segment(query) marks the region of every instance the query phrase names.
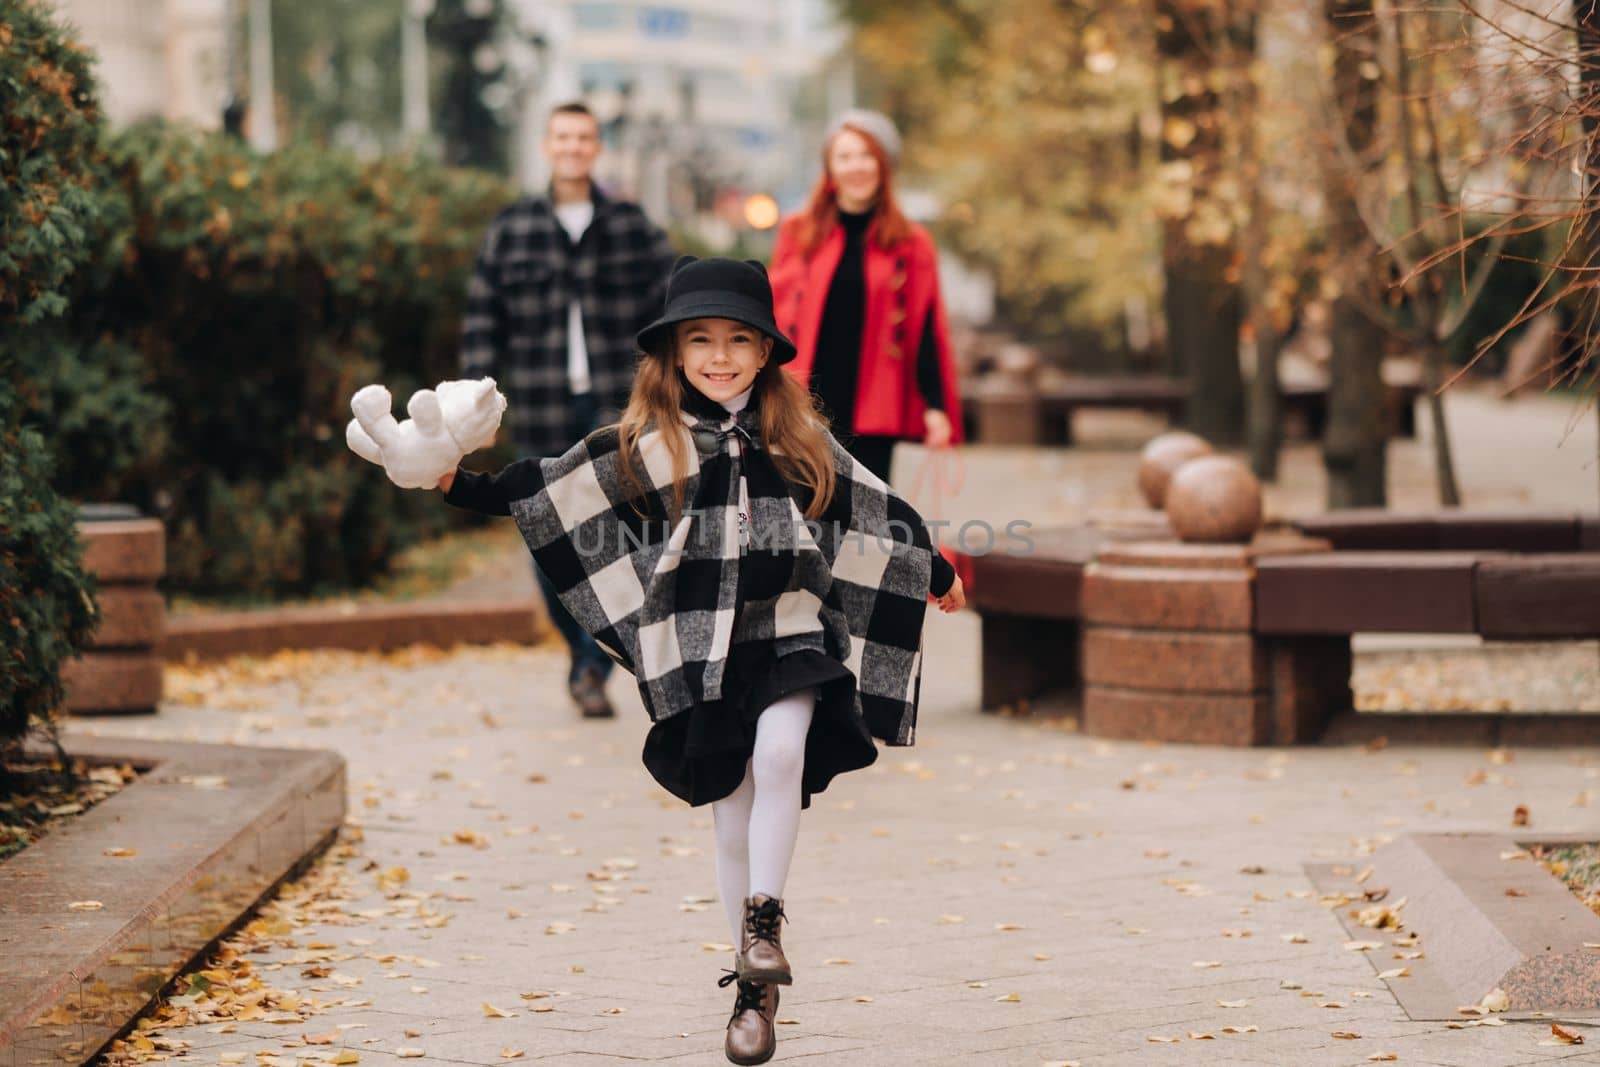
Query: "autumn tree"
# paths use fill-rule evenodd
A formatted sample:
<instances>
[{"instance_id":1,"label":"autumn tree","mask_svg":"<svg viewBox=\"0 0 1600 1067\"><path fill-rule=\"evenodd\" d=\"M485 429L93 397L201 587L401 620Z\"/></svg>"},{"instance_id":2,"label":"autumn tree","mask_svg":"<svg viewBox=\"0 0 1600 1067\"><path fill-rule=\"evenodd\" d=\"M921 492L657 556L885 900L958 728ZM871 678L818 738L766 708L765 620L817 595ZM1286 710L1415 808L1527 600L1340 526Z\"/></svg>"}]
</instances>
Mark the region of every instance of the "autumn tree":
<instances>
[{"instance_id":1,"label":"autumn tree","mask_svg":"<svg viewBox=\"0 0 1600 1067\"><path fill-rule=\"evenodd\" d=\"M1239 360L1239 337L1243 314L1236 227L1239 187L1227 135L1234 127L1222 114L1243 58L1253 52L1254 14L1234 3L1199 0L1155 0L1154 11L1155 42L1159 56L1162 179L1172 194L1162 200L1164 303L1170 369L1193 387L1187 412L1191 429L1213 441L1229 443L1242 439L1244 427L1244 392Z\"/></svg>"},{"instance_id":2,"label":"autumn tree","mask_svg":"<svg viewBox=\"0 0 1600 1067\"><path fill-rule=\"evenodd\" d=\"M1329 100L1333 112L1332 137L1324 141L1322 160L1328 207L1329 268L1326 283L1332 306L1328 415L1322 451L1328 480L1327 501L1330 508L1381 506L1386 502L1386 437L1381 369L1385 335L1379 318L1384 288L1377 246L1364 221L1361 203L1364 181L1380 170L1382 147L1379 143L1377 29L1373 0L1325 0L1323 12L1334 51Z\"/></svg>"},{"instance_id":3,"label":"autumn tree","mask_svg":"<svg viewBox=\"0 0 1600 1067\"><path fill-rule=\"evenodd\" d=\"M1076 369L1107 369L1125 360L1125 318L1160 298L1160 229L1151 209L1159 121L1147 21L1139 10L1083 0L1007 0L1001 3L954 0L908 4L883 0L845 0L838 6L852 26L866 100L892 113L906 133L905 166L915 184L938 192L944 211L935 224L941 243L989 269L995 277L1000 313L1015 329L1037 340L1073 339L1066 360Z\"/></svg>"}]
</instances>

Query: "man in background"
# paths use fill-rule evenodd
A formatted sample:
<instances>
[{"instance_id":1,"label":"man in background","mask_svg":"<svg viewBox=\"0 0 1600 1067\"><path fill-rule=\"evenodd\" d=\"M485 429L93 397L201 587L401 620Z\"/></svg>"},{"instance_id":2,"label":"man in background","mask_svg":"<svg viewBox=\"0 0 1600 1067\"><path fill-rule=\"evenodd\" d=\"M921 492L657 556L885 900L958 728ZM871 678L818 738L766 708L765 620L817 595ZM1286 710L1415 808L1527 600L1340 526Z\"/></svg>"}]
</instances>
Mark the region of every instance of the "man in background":
<instances>
[{"instance_id":1,"label":"man in background","mask_svg":"<svg viewBox=\"0 0 1600 1067\"><path fill-rule=\"evenodd\" d=\"M468 287L461 352L462 371L467 377L493 376L508 399L513 441L520 456L561 455L596 427L618 421L632 387L636 357L634 335L660 313L674 252L666 236L637 205L605 196L591 178L601 147L599 124L586 105L576 102L557 106L548 118L542 150L552 175L547 195L524 197L502 211L490 225ZM564 608L546 575L533 566L551 618L570 648L569 691L586 718L615 715L603 688L614 663Z\"/></svg>"}]
</instances>

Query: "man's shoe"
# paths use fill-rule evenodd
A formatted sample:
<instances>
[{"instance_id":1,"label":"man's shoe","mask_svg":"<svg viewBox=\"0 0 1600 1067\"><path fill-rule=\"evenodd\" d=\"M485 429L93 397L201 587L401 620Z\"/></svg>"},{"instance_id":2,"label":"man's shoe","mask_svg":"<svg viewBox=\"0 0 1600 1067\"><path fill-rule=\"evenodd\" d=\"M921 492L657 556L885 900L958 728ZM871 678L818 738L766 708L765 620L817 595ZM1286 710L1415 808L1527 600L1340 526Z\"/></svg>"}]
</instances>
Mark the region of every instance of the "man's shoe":
<instances>
[{"instance_id":1,"label":"man's shoe","mask_svg":"<svg viewBox=\"0 0 1600 1067\"><path fill-rule=\"evenodd\" d=\"M759 894L746 899L744 907L744 921L738 960L740 979L783 985L792 984L792 971L781 946L780 925L785 917L780 900Z\"/></svg>"},{"instance_id":2,"label":"man's shoe","mask_svg":"<svg viewBox=\"0 0 1600 1067\"><path fill-rule=\"evenodd\" d=\"M733 1011L728 1024L725 1042L725 1055L730 1062L741 1065L762 1065L772 1058L776 1045L775 1016L779 999L779 991L775 985L741 979L736 972L727 972L718 982L719 988L737 982L737 993Z\"/></svg>"},{"instance_id":3,"label":"man's shoe","mask_svg":"<svg viewBox=\"0 0 1600 1067\"><path fill-rule=\"evenodd\" d=\"M615 716L615 710L606 696L604 680L599 671L591 667L582 670L569 684L569 689L573 699L578 705L584 718L607 718Z\"/></svg>"}]
</instances>

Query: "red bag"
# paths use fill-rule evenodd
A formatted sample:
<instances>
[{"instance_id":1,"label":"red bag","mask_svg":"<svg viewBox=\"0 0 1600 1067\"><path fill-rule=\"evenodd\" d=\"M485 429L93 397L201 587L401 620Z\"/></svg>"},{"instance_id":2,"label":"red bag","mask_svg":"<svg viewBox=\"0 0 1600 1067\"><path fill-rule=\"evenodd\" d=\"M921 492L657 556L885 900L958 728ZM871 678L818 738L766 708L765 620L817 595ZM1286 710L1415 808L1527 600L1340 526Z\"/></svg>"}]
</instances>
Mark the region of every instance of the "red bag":
<instances>
[{"instance_id":1,"label":"red bag","mask_svg":"<svg viewBox=\"0 0 1600 1067\"><path fill-rule=\"evenodd\" d=\"M926 520L942 520L947 518L946 509L948 499L959 494L965 480L965 464L956 448L928 449L926 458L912 479L906 497ZM970 602L973 592L973 558L955 548L949 527L938 527L933 544L954 569Z\"/></svg>"}]
</instances>

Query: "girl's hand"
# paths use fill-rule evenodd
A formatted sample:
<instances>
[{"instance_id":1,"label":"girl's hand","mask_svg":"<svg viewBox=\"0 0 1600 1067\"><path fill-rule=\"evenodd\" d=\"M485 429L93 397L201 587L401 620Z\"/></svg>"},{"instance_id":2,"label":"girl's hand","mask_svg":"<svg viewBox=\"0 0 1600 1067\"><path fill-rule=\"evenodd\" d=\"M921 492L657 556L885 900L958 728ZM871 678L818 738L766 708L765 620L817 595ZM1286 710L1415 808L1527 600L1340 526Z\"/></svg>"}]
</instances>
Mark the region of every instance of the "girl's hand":
<instances>
[{"instance_id":1,"label":"girl's hand","mask_svg":"<svg viewBox=\"0 0 1600 1067\"><path fill-rule=\"evenodd\" d=\"M449 493L456 475L454 469L442 475L438 483L438 488L444 492Z\"/></svg>"},{"instance_id":2,"label":"girl's hand","mask_svg":"<svg viewBox=\"0 0 1600 1067\"><path fill-rule=\"evenodd\" d=\"M942 612L949 613L959 610L967 604L963 584L960 576L956 575L950 588L945 594L937 599L938 606Z\"/></svg>"},{"instance_id":3,"label":"girl's hand","mask_svg":"<svg viewBox=\"0 0 1600 1067\"><path fill-rule=\"evenodd\" d=\"M934 409L927 409L924 416L926 446L935 449L942 449L951 446L952 428L949 417L945 412Z\"/></svg>"}]
</instances>

